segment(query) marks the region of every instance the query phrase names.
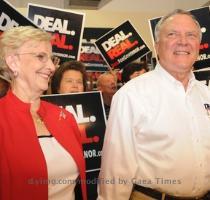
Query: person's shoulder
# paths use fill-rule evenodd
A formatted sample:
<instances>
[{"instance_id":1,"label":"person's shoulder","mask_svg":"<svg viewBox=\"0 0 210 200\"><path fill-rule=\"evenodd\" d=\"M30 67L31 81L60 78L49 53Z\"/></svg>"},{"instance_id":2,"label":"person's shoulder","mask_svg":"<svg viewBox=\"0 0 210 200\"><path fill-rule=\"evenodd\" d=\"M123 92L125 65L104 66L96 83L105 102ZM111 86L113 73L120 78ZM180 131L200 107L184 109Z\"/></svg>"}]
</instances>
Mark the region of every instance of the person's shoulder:
<instances>
[{"instance_id":1,"label":"person's shoulder","mask_svg":"<svg viewBox=\"0 0 210 200\"><path fill-rule=\"evenodd\" d=\"M151 71L150 71L139 76L134 78L129 81L119 89L119 91L124 93L125 92L129 92L139 90L137 91L141 90L142 91L148 87L151 87L156 81L156 75L154 70L153 70Z\"/></svg>"},{"instance_id":2,"label":"person's shoulder","mask_svg":"<svg viewBox=\"0 0 210 200\"><path fill-rule=\"evenodd\" d=\"M5 111L5 100L2 98L0 98L0 113L2 113ZM3 117L4 117L4 115L0 114L0 118Z\"/></svg>"},{"instance_id":3,"label":"person's shoulder","mask_svg":"<svg viewBox=\"0 0 210 200\"><path fill-rule=\"evenodd\" d=\"M197 88L199 88L199 90L206 93L210 95L210 86L208 86L203 82L196 80L195 81Z\"/></svg>"},{"instance_id":4,"label":"person's shoulder","mask_svg":"<svg viewBox=\"0 0 210 200\"><path fill-rule=\"evenodd\" d=\"M205 89L209 89L209 87L202 81L196 80L195 78L195 82L198 87Z\"/></svg>"},{"instance_id":5,"label":"person's shoulder","mask_svg":"<svg viewBox=\"0 0 210 200\"><path fill-rule=\"evenodd\" d=\"M7 103L6 96L6 95L2 97L0 97L0 109L5 107L6 103Z\"/></svg>"},{"instance_id":6,"label":"person's shoulder","mask_svg":"<svg viewBox=\"0 0 210 200\"><path fill-rule=\"evenodd\" d=\"M68 112L61 106L59 106L50 102L44 100L40 101L42 102L41 110L45 109L44 110L44 112L49 114L50 115L59 114L61 111L65 113Z\"/></svg>"},{"instance_id":7,"label":"person's shoulder","mask_svg":"<svg viewBox=\"0 0 210 200\"><path fill-rule=\"evenodd\" d=\"M42 105L44 109L44 112L48 113L50 115L57 115L55 116L60 115L58 116L63 115L60 117L65 117L63 116L68 117L73 118L73 117L72 113L71 113L64 108L65 107L59 106L57 105L47 101L43 100L42 101Z\"/></svg>"},{"instance_id":8,"label":"person's shoulder","mask_svg":"<svg viewBox=\"0 0 210 200\"><path fill-rule=\"evenodd\" d=\"M52 103L44 100L40 101L42 102L42 105L46 108L44 109L48 109L52 111L59 111L62 109L57 105Z\"/></svg>"},{"instance_id":9,"label":"person's shoulder","mask_svg":"<svg viewBox=\"0 0 210 200\"><path fill-rule=\"evenodd\" d=\"M141 102L146 101L147 96L148 97L150 97L155 93L153 92L158 90L158 89L156 72L152 71L148 72L141 75L129 81L124 85L115 93L113 98L118 102L121 101L129 101L136 102L134 101L139 101L140 98L141 100Z\"/></svg>"},{"instance_id":10,"label":"person's shoulder","mask_svg":"<svg viewBox=\"0 0 210 200\"><path fill-rule=\"evenodd\" d=\"M1 97L0 99L0 103L1 105L4 101L5 97Z\"/></svg>"}]
</instances>

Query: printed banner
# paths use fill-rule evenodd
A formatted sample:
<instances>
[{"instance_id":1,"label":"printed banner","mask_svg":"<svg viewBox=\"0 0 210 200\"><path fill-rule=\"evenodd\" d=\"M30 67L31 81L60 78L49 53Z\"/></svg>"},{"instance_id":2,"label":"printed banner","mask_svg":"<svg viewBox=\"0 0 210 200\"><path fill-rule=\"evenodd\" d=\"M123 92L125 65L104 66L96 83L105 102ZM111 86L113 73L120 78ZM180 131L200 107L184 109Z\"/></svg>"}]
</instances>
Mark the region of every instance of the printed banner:
<instances>
[{"instance_id":1,"label":"printed banner","mask_svg":"<svg viewBox=\"0 0 210 200\"><path fill-rule=\"evenodd\" d=\"M210 68L204 68L206 69L202 69L194 71L194 74L197 80L201 81L208 86L210 86L209 82L210 80Z\"/></svg>"},{"instance_id":2,"label":"printed banner","mask_svg":"<svg viewBox=\"0 0 210 200\"><path fill-rule=\"evenodd\" d=\"M80 54L81 38L83 33L84 25L84 14L67 11L66 10L49 7L33 4L28 4L28 16L37 26L46 31L53 33L52 48L53 46L53 54L61 59L61 63L68 60L78 60Z\"/></svg>"},{"instance_id":3,"label":"printed banner","mask_svg":"<svg viewBox=\"0 0 210 200\"><path fill-rule=\"evenodd\" d=\"M195 16L201 27L202 35L202 39L200 47L200 51L199 56L197 60L194 65L194 68L195 70L204 68L209 67L210 67L210 25L210 18L209 7L202 7L204 8L200 8L191 10L189 11ZM162 17L157 17L159 18L156 18L149 20L149 23L152 35L153 42L154 44L154 33L155 27L158 22L161 18Z\"/></svg>"},{"instance_id":4,"label":"printed banner","mask_svg":"<svg viewBox=\"0 0 210 200\"><path fill-rule=\"evenodd\" d=\"M0 34L6 30L13 27L21 26L25 26L30 25L36 27L33 23L17 11L11 4L6 1L2 0L0 4L1 4L0 9Z\"/></svg>"},{"instance_id":5,"label":"printed banner","mask_svg":"<svg viewBox=\"0 0 210 200\"><path fill-rule=\"evenodd\" d=\"M100 166L101 157L101 153L103 142L105 130L105 115L102 104L102 99L101 92L97 91L93 92L88 92L72 94L66 94L46 95L42 96L42 99L55 104L63 107L67 110L73 114L79 126L82 137L84 156L86 160L86 166L87 171L92 171L99 170Z\"/></svg>"},{"instance_id":6,"label":"printed banner","mask_svg":"<svg viewBox=\"0 0 210 200\"><path fill-rule=\"evenodd\" d=\"M127 64L137 59L138 58L142 57L150 51L148 47L132 25L129 21L127 21L122 24L116 28L112 30L97 40L95 43L104 58L111 68L116 69L121 69Z\"/></svg>"},{"instance_id":7,"label":"printed banner","mask_svg":"<svg viewBox=\"0 0 210 200\"><path fill-rule=\"evenodd\" d=\"M86 67L86 71L91 72L104 72L109 70L108 67L109 67L101 55L94 42L99 38L112 29L110 28L84 28L81 50L80 55L80 61L84 63Z\"/></svg>"}]
</instances>

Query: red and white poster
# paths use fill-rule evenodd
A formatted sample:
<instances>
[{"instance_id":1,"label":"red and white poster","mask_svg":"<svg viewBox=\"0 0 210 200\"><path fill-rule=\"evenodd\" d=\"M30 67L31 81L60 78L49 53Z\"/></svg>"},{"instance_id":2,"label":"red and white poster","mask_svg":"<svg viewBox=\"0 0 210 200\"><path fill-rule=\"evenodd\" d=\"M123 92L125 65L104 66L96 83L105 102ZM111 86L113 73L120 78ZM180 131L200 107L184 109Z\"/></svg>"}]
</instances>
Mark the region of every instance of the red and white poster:
<instances>
[{"instance_id":1,"label":"red and white poster","mask_svg":"<svg viewBox=\"0 0 210 200\"><path fill-rule=\"evenodd\" d=\"M35 4L28 4L28 17L40 28L44 30L53 34L52 46L53 48L53 54L61 59L61 63L68 60L79 60L80 51L81 47L81 39L83 34L84 24L84 14L51 7L44 6Z\"/></svg>"},{"instance_id":2,"label":"red and white poster","mask_svg":"<svg viewBox=\"0 0 210 200\"><path fill-rule=\"evenodd\" d=\"M80 56L80 61L84 63L86 67L86 71L91 72L104 72L109 70L109 67L101 55L99 51L95 45L95 41L112 29L110 28L97 28L85 27L84 30L83 36L81 49Z\"/></svg>"},{"instance_id":3,"label":"red and white poster","mask_svg":"<svg viewBox=\"0 0 210 200\"><path fill-rule=\"evenodd\" d=\"M21 26L25 26L30 25L36 27L33 23L33 22L28 19L18 12L15 7L14 7L8 2L4 0L2 0L0 4L0 34L6 30L11 28L14 27Z\"/></svg>"},{"instance_id":4,"label":"red and white poster","mask_svg":"<svg viewBox=\"0 0 210 200\"><path fill-rule=\"evenodd\" d=\"M103 36L96 41L95 43L104 58L109 65L112 69L120 69L122 68L129 63L145 55L150 52L150 50L146 44L137 32L133 26L130 22L131 21L127 21L114 29L113 29Z\"/></svg>"}]
</instances>

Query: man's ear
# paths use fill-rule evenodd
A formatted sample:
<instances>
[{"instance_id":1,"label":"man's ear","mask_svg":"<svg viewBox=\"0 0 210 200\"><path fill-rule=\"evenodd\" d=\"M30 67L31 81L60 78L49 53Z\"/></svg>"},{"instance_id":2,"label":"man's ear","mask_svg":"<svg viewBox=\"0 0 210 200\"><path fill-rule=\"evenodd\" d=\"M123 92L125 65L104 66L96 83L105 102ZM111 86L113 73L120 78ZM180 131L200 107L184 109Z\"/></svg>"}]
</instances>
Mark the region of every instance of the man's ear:
<instances>
[{"instance_id":1,"label":"man's ear","mask_svg":"<svg viewBox=\"0 0 210 200\"><path fill-rule=\"evenodd\" d=\"M159 43L157 42L156 41L154 45L156 53L156 58L158 62L159 59Z\"/></svg>"},{"instance_id":2,"label":"man's ear","mask_svg":"<svg viewBox=\"0 0 210 200\"><path fill-rule=\"evenodd\" d=\"M18 71L17 60L17 59L16 55L9 55L5 57L5 61L11 71L14 72Z\"/></svg>"},{"instance_id":3,"label":"man's ear","mask_svg":"<svg viewBox=\"0 0 210 200\"><path fill-rule=\"evenodd\" d=\"M155 42L154 46L155 48L156 54L158 55L159 50L159 46L158 42Z\"/></svg>"}]
</instances>

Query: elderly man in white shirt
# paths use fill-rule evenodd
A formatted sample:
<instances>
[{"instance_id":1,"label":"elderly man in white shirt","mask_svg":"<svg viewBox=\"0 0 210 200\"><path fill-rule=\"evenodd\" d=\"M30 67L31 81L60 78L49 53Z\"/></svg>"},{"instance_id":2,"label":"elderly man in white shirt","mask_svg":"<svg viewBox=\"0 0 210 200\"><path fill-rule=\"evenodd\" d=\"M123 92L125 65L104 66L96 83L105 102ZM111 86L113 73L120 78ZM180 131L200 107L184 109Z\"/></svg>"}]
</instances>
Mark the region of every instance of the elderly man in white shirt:
<instances>
[{"instance_id":1,"label":"elderly man in white shirt","mask_svg":"<svg viewBox=\"0 0 210 200\"><path fill-rule=\"evenodd\" d=\"M155 46L159 60L155 70L131 80L114 95L106 131L102 157L102 164L99 179L99 189L98 200L119 200L168 199L206 199L206 195L210 187L210 91L206 86L195 79L192 71L192 67L198 56L201 39L200 25L190 13L182 10L176 10L161 19L155 29Z\"/></svg>"}]
</instances>

